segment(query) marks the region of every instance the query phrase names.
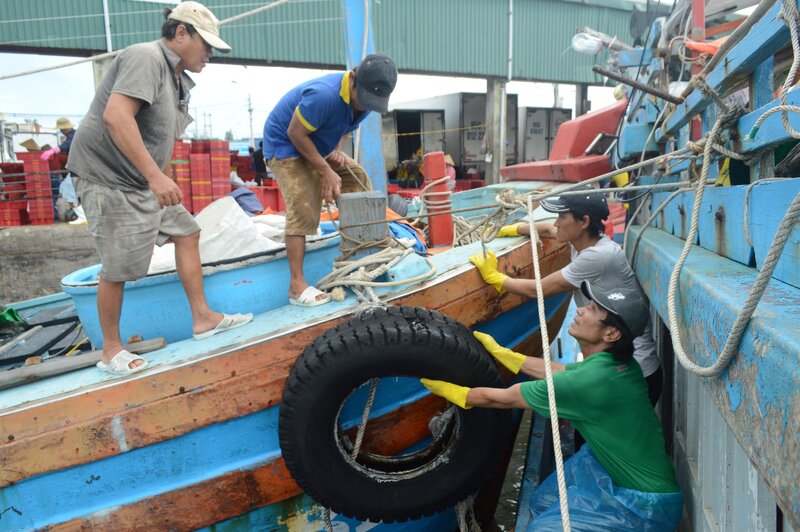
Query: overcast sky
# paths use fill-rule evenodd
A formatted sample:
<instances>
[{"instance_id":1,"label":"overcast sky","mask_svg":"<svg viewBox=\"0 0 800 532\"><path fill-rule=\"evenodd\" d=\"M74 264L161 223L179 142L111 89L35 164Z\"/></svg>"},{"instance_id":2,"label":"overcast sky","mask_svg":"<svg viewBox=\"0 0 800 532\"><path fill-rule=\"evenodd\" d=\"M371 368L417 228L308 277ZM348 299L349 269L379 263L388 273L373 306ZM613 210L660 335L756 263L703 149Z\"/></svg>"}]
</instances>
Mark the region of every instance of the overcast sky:
<instances>
[{"instance_id":1,"label":"overcast sky","mask_svg":"<svg viewBox=\"0 0 800 532\"><path fill-rule=\"evenodd\" d=\"M233 131L235 138L249 138L250 124L247 108L248 95L252 100L254 136L258 137L269 112L284 93L303 81L322 75L328 71L274 67L251 67L209 64L201 74L191 74L197 85L192 92L190 110L201 136L206 126L210 127L213 135L221 138L227 130ZM88 62L80 65L0 81L0 111L8 122L22 122L26 119L36 119L44 126L54 126L57 117L66 116L77 123L88 108L94 93L92 66ZM401 74L390 102L395 104L454 92L486 92L486 83L484 79L424 76ZM24 54L0 54L0 75L68 62L73 58ZM546 83L510 82L508 92L519 94L519 106L549 107L554 104L553 86ZM612 102L611 89L596 87L589 90L593 110ZM572 86L562 84L560 91L563 107L574 108L574 90ZM194 132L194 123L186 133L191 136Z\"/></svg>"}]
</instances>

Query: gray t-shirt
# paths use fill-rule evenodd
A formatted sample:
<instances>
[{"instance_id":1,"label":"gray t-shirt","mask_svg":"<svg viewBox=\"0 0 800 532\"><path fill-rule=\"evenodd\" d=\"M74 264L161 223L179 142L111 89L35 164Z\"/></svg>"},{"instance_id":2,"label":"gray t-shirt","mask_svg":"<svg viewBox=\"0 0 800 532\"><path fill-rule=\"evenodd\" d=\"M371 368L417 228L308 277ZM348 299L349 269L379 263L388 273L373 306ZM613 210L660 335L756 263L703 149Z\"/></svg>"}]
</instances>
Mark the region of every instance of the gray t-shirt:
<instances>
[{"instance_id":1,"label":"gray t-shirt","mask_svg":"<svg viewBox=\"0 0 800 532\"><path fill-rule=\"evenodd\" d=\"M578 252L571 247L571 263L561 270L562 275L567 282L578 288L584 280L588 281L594 286L606 289L621 287L642 291L622 249L617 243L604 235L596 244ZM649 322L643 335L634 339L635 357L640 366L645 377L649 376L657 370L660 364L653 339L651 325ZM586 306L589 302L579 288L572 293L578 307Z\"/></svg>"},{"instance_id":2,"label":"gray t-shirt","mask_svg":"<svg viewBox=\"0 0 800 532\"><path fill-rule=\"evenodd\" d=\"M114 59L100 85L86 115L78 128L70 150L67 168L81 178L119 190L146 189L148 184L145 178L119 149L114 142L103 120L103 114L111 93L117 93L138 99L144 102L135 118L145 146L159 168L165 169L169 161L175 140L179 138L192 120L187 111L190 90L195 84L184 72L179 77L174 70L181 58L168 48L163 40L129 46Z\"/></svg>"}]
</instances>

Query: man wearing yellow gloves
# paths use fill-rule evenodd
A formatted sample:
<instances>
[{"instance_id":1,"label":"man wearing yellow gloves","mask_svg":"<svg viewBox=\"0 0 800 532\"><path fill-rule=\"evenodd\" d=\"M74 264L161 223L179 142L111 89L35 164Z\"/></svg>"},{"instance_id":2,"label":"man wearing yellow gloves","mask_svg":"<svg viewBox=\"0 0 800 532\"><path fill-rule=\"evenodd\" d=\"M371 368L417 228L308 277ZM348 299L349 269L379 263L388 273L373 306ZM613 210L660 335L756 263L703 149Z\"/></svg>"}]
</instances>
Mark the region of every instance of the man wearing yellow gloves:
<instances>
[{"instance_id":1,"label":"man wearing yellow gloves","mask_svg":"<svg viewBox=\"0 0 800 532\"><path fill-rule=\"evenodd\" d=\"M639 365L633 357L633 339L642 334L649 322L647 307L639 291L625 287L603 289L584 281L580 289L588 304L579 309L568 331L578 342L584 355L584 361L558 366L553 379L558 416L569 420L584 436L588 444L564 464L571 521L575 530L675 530L681 515L682 500L672 464L665 451L663 432L658 419L649 402L647 385ZM421 379L422 383L432 392L463 408L527 408L549 417L549 404L546 381L538 380L517 384L507 388L469 388L442 381ZM560 529L561 522L555 472L539 486L531 499L532 522L529 529L541 530ZM544 361L524 356L497 345L490 336L475 333L493 356L512 371L527 370L536 375L544 376Z\"/></svg>"},{"instance_id":2,"label":"man wearing yellow gloves","mask_svg":"<svg viewBox=\"0 0 800 532\"><path fill-rule=\"evenodd\" d=\"M543 297L572 291L577 307L587 306L588 301L578 289L583 281L590 281L593 286L605 288L620 287L641 292L634 274L621 247L605 235L603 220L608 217L609 211L606 199L603 195L588 193L584 195L554 196L542 200L541 207L546 211L558 214L556 222L538 222L535 228L542 238L551 238L570 244L571 264L558 271L554 272L542 279ZM654 407L660 397L663 381L663 377L648 318L644 331L634 339L635 357L642 370L647 382L650 402ZM485 281L493 286L501 294L506 292L536 298L535 280L512 278L497 270L498 262L493 252L471 256L470 260L478 269ZM506 225L498 232L498 237L514 237L531 233L527 223ZM522 372L536 377L523 367ZM584 190L592 190L587 184Z\"/></svg>"}]
</instances>

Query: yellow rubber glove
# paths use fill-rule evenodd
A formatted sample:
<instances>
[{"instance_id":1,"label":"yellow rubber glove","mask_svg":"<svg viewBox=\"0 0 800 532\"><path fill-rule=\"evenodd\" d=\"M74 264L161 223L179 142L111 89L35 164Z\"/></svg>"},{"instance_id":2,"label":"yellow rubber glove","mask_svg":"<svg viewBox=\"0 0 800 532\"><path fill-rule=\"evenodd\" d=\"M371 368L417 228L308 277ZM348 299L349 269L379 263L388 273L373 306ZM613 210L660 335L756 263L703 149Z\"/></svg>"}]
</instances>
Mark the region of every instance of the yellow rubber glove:
<instances>
[{"instance_id":1,"label":"yellow rubber glove","mask_svg":"<svg viewBox=\"0 0 800 532\"><path fill-rule=\"evenodd\" d=\"M466 404L467 394L471 388L461 386L443 381L437 380L432 380L423 378L419 381L435 395L442 397L454 404L464 409L474 408Z\"/></svg>"},{"instance_id":2,"label":"yellow rubber glove","mask_svg":"<svg viewBox=\"0 0 800 532\"><path fill-rule=\"evenodd\" d=\"M502 273L497 270L498 263L498 259L492 251L487 251L486 256L482 253L476 254L470 257L470 262L478 268L485 282L491 285L502 295L505 291L502 284L510 277Z\"/></svg>"},{"instance_id":3,"label":"yellow rubber glove","mask_svg":"<svg viewBox=\"0 0 800 532\"><path fill-rule=\"evenodd\" d=\"M518 229L518 224L509 224L511 225L506 225L502 227L499 231L496 237L517 237L521 235Z\"/></svg>"},{"instance_id":4,"label":"yellow rubber glove","mask_svg":"<svg viewBox=\"0 0 800 532\"><path fill-rule=\"evenodd\" d=\"M496 360L515 374L518 374L526 358L526 356L504 347L497 343L492 336L474 330L473 335Z\"/></svg>"}]
</instances>

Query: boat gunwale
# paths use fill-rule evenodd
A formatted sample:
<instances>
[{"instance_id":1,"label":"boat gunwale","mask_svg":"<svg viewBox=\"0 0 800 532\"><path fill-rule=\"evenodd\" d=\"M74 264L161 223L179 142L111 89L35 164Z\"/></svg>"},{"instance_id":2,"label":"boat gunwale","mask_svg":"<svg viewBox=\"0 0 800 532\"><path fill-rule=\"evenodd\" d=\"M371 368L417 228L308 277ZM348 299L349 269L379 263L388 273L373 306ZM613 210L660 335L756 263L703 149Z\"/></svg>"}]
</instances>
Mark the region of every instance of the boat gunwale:
<instances>
[{"instance_id":1,"label":"boat gunwale","mask_svg":"<svg viewBox=\"0 0 800 532\"><path fill-rule=\"evenodd\" d=\"M234 419L279 403L283 385L293 362L307 343L326 330L347 318L354 310L350 308L320 317L313 326L294 327L279 336L273 335L230 346L221 351L181 364L166 366L134 378L112 381L95 388L83 388L0 412L7 432L2 435L0 466L7 478L0 478L0 487L12 484L33 475L93 461L176 437L207 425ZM454 295L439 308L461 304L469 295L496 302L479 309L487 320L521 304L522 296L501 296L488 284L472 282L476 289L469 293ZM390 300L403 300L445 285L443 281L462 275L480 276L468 263L443 274L440 281L411 286ZM41 461L42 451L57 448L85 448L88 454L78 457L72 452L51 456L49 465ZM521 238L505 248L500 256L510 264L510 255L520 253L526 257L527 240ZM553 242L546 258L551 261L566 261L566 246ZM271 350L273 358L268 364L258 362L260 347L279 341ZM192 414L203 410L202 395L208 395L207 404L217 406L217 410L209 409L205 420L192 419ZM301 346L288 345L300 340L290 333L303 331L307 341ZM85 415L77 419L65 419L64 412L81 412ZM240 400L249 390L255 393L243 407ZM124 421L114 435L111 426L114 419ZM40 430L30 429L33 419ZM263 393L265 387L272 390L271 395ZM532 270L532 263L525 268Z\"/></svg>"}]
</instances>

